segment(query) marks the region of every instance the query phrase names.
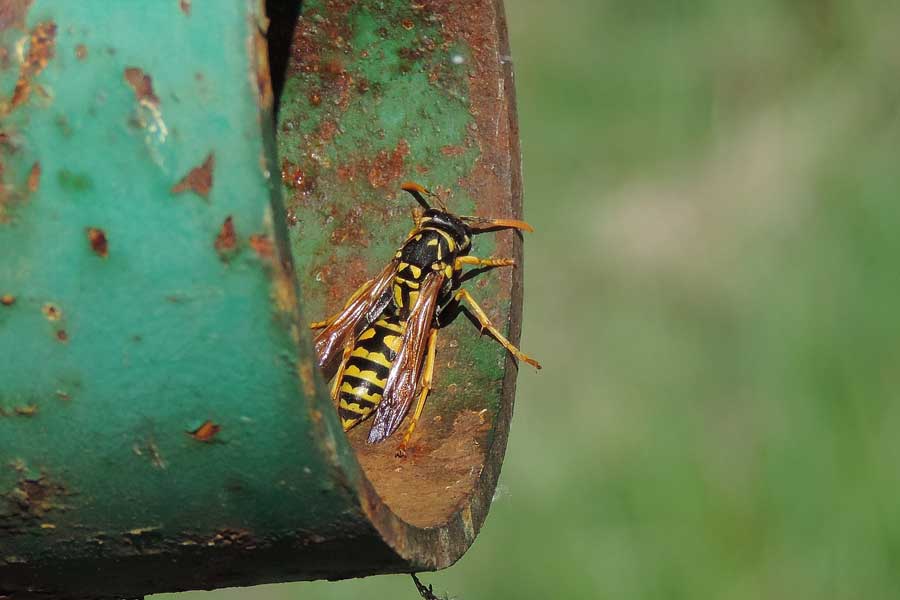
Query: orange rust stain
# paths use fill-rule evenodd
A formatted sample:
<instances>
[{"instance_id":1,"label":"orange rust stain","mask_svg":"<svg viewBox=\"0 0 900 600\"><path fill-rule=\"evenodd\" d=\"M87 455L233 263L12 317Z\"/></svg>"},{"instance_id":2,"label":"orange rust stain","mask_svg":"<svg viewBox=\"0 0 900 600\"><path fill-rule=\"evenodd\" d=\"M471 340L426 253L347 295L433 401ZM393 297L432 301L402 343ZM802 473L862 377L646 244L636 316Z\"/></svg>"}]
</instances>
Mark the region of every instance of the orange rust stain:
<instances>
[{"instance_id":1,"label":"orange rust stain","mask_svg":"<svg viewBox=\"0 0 900 600\"><path fill-rule=\"evenodd\" d=\"M17 415L30 417L35 415L39 412L39 407L34 404L29 404L15 407L14 411Z\"/></svg>"},{"instance_id":2,"label":"orange rust stain","mask_svg":"<svg viewBox=\"0 0 900 600\"><path fill-rule=\"evenodd\" d=\"M295 209L289 207L286 210L286 222L288 227L291 228L295 227L299 222Z\"/></svg>"},{"instance_id":3,"label":"orange rust stain","mask_svg":"<svg viewBox=\"0 0 900 600\"><path fill-rule=\"evenodd\" d=\"M312 364L307 361L299 363L298 372L304 393L308 398L312 398L315 394L314 374Z\"/></svg>"},{"instance_id":4,"label":"orange rust stain","mask_svg":"<svg viewBox=\"0 0 900 600\"><path fill-rule=\"evenodd\" d=\"M0 32L10 28L25 29L25 24L26 16L33 0L9 0L0 2Z\"/></svg>"},{"instance_id":5,"label":"orange rust stain","mask_svg":"<svg viewBox=\"0 0 900 600\"><path fill-rule=\"evenodd\" d=\"M252 48L252 55L255 59L255 82L257 87L259 104L262 108L267 109L273 105L274 97L271 84L270 71L268 60L268 46L264 31L257 28L251 40Z\"/></svg>"},{"instance_id":6,"label":"orange rust stain","mask_svg":"<svg viewBox=\"0 0 900 600\"><path fill-rule=\"evenodd\" d=\"M185 15L190 16L191 12L191 0L179 0L179 5L181 10Z\"/></svg>"},{"instance_id":7,"label":"orange rust stain","mask_svg":"<svg viewBox=\"0 0 900 600\"><path fill-rule=\"evenodd\" d=\"M210 420L207 420L195 430L187 432L196 440L203 442L209 442L220 432L221 428L219 425Z\"/></svg>"},{"instance_id":8,"label":"orange rust stain","mask_svg":"<svg viewBox=\"0 0 900 600\"><path fill-rule=\"evenodd\" d=\"M154 106L160 105L160 100L153 90L152 78L141 69L136 67L127 67L124 71L124 77L126 81L132 88L138 101L142 103L148 103Z\"/></svg>"},{"instance_id":9,"label":"orange rust stain","mask_svg":"<svg viewBox=\"0 0 900 600\"><path fill-rule=\"evenodd\" d=\"M31 32L28 52L21 66L19 76L10 103L10 109L15 108L25 102L31 93L31 81L41 73L55 54L55 42L57 27L53 21L47 21L38 24Z\"/></svg>"},{"instance_id":10,"label":"orange rust stain","mask_svg":"<svg viewBox=\"0 0 900 600\"><path fill-rule=\"evenodd\" d=\"M222 224L220 231L215 240L214 244L215 250L221 254L226 254L235 250L237 246L237 238L232 216L230 214Z\"/></svg>"},{"instance_id":11,"label":"orange rust stain","mask_svg":"<svg viewBox=\"0 0 900 600\"><path fill-rule=\"evenodd\" d=\"M77 59L82 61L86 59L88 55L88 51L87 47L83 44L78 44L75 48L75 55Z\"/></svg>"},{"instance_id":12,"label":"orange rust stain","mask_svg":"<svg viewBox=\"0 0 900 600\"><path fill-rule=\"evenodd\" d=\"M32 166L30 170L27 182L27 186L30 193L34 193L38 190L40 182L41 172L41 166L39 162L35 162Z\"/></svg>"},{"instance_id":13,"label":"orange rust stain","mask_svg":"<svg viewBox=\"0 0 900 600\"><path fill-rule=\"evenodd\" d=\"M50 321L59 321L62 317L62 309L51 303L47 303L42 306L42 311L46 318Z\"/></svg>"},{"instance_id":14,"label":"orange rust stain","mask_svg":"<svg viewBox=\"0 0 900 600\"><path fill-rule=\"evenodd\" d=\"M410 19L403 19L401 22L402 27L407 30L412 30L415 26L414 22Z\"/></svg>"},{"instance_id":15,"label":"orange rust stain","mask_svg":"<svg viewBox=\"0 0 900 600\"><path fill-rule=\"evenodd\" d=\"M336 123L332 120L324 120L319 127L318 135L321 140L328 141L332 140L338 131L338 127Z\"/></svg>"},{"instance_id":16,"label":"orange rust stain","mask_svg":"<svg viewBox=\"0 0 900 600\"><path fill-rule=\"evenodd\" d=\"M11 294L5 294L0 297L0 305L6 306L8 307L13 305L16 301L16 297Z\"/></svg>"},{"instance_id":17,"label":"orange rust stain","mask_svg":"<svg viewBox=\"0 0 900 600\"><path fill-rule=\"evenodd\" d=\"M462 155L466 152L466 148L460 146L448 145L440 148L441 153L445 156L451 157L456 156Z\"/></svg>"},{"instance_id":18,"label":"orange rust stain","mask_svg":"<svg viewBox=\"0 0 900 600\"><path fill-rule=\"evenodd\" d=\"M178 194L187 191L191 191L205 199L207 199L213 185L213 173L215 162L214 153L210 152L206 158L202 165L194 168L183 178L175 185L171 189L171 193Z\"/></svg>"},{"instance_id":19,"label":"orange rust stain","mask_svg":"<svg viewBox=\"0 0 900 600\"><path fill-rule=\"evenodd\" d=\"M308 96L309 101L310 105L316 107L320 105L322 100L321 95L318 91L314 90L315 91L310 92Z\"/></svg>"},{"instance_id":20,"label":"orange rust stain","mask_svg":"<svg viewBox=\"0 0 900 600\"><path fill-rule=\"evenodd\" d=\"M384 188L402 177L404 169L404 159L409 153L409 144L402 138L395 149L390 152L383 150L378 153L372 163L368 173L368 182L375 188Z\"/></svg>"},{"instance_id":21,"label":"orange rust stain","mask_svg":"<svg viewBox=\"0 0 900 600\"><path fill-rule=\"evenodd\" d=\"M261 258L268 259L274 258L274 245L270 238L265 234L254 234L249 237L249 243L251 247Z\"/></svg>"},{"instance_id":22,"label":"orange rust stain","mask_svg":"<svg viewBox=\"0 0 900 600\"><path fill-rule=\"evenodd\" d=\"M61 330L57 330L56 335L57 340L64 343L68 341L69 337L67 331L63 329L59 329Z\"/></svg>"},{"instance_id":23,"label":"orange rust stain","mask_svg":"<svg viewBox=\"0 0 900 600\"><path fill-rule=\"evenodd\" d=\"M104 230L96 227L89 227L86 230L88 240L93 251L100 257L105 258L108 256L108 240Z\"/></svg>"},{"instance_id":24,"label":"orange rust stain","mask_svg":"<svg viewBox=\"0 0 900 600\"><path fill-rule=\"evenodd\" d=\"M360 177L365 177L369 184L376 189L389 187L401 179L405 171L405 159L409 154L409 146L405 139L401 139L393 150L381 150L372 159L364 158L349 164L340 165L336 167L336 174L341 181L353 181Z\"/></svg>"},{"instance_id":25,"label":"orange rust stain","mask_svg":"<svg viewBox=\"0 0 900 600\"><path fill-rule=\"evenodd\" d=\"M367 248L369 244L368 233L364 226L365 218L363 210L360 206L352 206L341 219L337 220L342 224L334 230L330 237L331 243L335 245L355 244Z\"/></svg>"},{"instance_id":26,"label":"orange rust stain","mask_svg":"<svg viewBox=\"0 0 900 600\"><path fill-rule=\"evenodd\" d=\"M64 486L49 479L43 472L40 478L21 478L17 485L6 497L11 507L23 517L34 518L39 518L56 509L65 508L59 502L60 498L69 494Z\"/></svg>"},{"instance_id":27,"label":"orange rust stain","mask_svg":"<svg viewBox=\"0 0 900 600\"><path fill-rule=\"evenodd\" d=\"M282 181L285 185L298 190L303 193L312 192L315 188L315 180L302 170L300 166L290 162L286 159L282 161L281 170Z\"/></svg>"},{"instance_id":28,"label":"orange rust stain","mask_svg":"<svg viewBox=\"0 0 900 600\"><path fill-rule=\"evenodd\" d=\"M281 312L287 314L291 313L297 307L297 299L294 287L294 280L290 273L282 267L277 269L273 282L272 295L276 308Z\"/></svg>"}]
</instances>

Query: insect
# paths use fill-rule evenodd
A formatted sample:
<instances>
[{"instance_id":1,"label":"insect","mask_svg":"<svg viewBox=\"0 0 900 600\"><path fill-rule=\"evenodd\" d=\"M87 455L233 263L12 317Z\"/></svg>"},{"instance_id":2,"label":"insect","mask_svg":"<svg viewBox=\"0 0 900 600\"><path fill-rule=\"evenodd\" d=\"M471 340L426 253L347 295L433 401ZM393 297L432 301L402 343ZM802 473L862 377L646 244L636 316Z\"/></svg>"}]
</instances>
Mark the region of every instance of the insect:
<instances>
[{"instance_id":1,"label":"insect","mask_svg":"<svg viewBox=\"0 0 900 600\"><path fill-rule=\"evenodd\" d=\"M312 323L311 328L322 330L314 337L319 366L327 378L334 377L331 392L345 432L375 414L368 438L369 443L382 442L394 433L408 413L414 398L418 398L412 418L396 454L403 456L432 386L438 328L446 324L442 319L464 304L480 325L482 332L487 331L516 358L540 369L539 363L522 352L504 337L469 293L461 287L465 265L485 268L514 266L514 260L507 258L480 258L470 255L473 235L501 229L534 230L524 221L453 215L443 206L437 196L418 184L406 182L400 186L414 197L424 210L413 212L414 227L387 266L375 277L362 284L350 298L342 310L326 320ZM435 198L441 209L431 208L424 196Z\"/></svg>"}]
</instances>

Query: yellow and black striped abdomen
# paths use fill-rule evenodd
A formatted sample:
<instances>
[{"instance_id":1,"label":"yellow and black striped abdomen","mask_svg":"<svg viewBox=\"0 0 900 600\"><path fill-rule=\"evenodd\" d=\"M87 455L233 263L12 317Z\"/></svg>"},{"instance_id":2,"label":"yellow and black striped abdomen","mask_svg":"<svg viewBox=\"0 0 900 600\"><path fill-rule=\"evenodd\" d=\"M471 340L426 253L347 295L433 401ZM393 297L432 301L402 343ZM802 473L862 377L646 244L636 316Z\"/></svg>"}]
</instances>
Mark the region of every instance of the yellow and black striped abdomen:
<instances>
[{"instance_id":1,"label":"yellow and black striped abdomen","mask_svg":"<svg viewBox=\"0 0 900 600\"><path fill-rule=\"evenodd\" d=\"M381 401L388 374L400 345L401 337L405 327L396 313L386 313L358 336L355 346L347 362L338 387L339 413L344 430L348 430L367 418L375 409Z\"/></svg>"}]
</instances>

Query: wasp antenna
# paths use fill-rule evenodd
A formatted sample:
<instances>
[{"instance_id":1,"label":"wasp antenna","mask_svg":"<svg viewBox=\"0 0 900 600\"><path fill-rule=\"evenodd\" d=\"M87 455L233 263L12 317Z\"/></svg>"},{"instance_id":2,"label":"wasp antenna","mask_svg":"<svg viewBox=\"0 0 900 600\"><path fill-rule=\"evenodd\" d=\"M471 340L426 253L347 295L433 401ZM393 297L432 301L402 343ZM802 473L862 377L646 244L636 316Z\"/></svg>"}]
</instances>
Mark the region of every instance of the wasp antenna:
<instances>
[{"instance_id":1,"label":"wasp antenna","mask_svg":"<svg viewBox=\"0 0 900 600\"><path fill-rule=\"evenodd\" d=\"M401 189L405 190L415 197L418 202L427 209L431 208L423 197L423 194L433 199L441 210L445 212L448 212L446 207L439 196L435 193L421 185L414 182L405 182L401 184Z\"/></svg>"},{"instance_id":2,"label":"wasp antenna","mask_svg":"<svg viewBox=\"0 0 900 600\"><path fill-rule=\"evenodd\" d=\"M534 232L534 228L529 224L521 220L505 219L495 219L472 216L460 216L458 218L468 223L472 224L475 229L474 233L490 230L496 228L510 228L528 232Z\"/></svg>"},{"instance_id":3,"label":"wasp antenna","mask_svg":"<svg viewBox=\"0 0 900 600\"><path fill-rule=\"evenodd\" d=\"M431 208L431 207L425 199L422 194L432 196L432 193L424 187L414 182L405 182L401 184L401 189L411 194L421 206L427 210Z\"/></svg>"}]
</instances>

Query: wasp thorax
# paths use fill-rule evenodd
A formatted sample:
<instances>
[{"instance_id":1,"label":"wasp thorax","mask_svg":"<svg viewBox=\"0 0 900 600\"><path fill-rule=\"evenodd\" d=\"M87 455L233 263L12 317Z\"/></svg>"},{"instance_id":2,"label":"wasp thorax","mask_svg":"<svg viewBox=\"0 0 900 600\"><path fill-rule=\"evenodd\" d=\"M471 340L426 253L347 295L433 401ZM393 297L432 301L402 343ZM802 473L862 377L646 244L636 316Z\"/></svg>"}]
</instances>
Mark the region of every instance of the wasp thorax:
<instances>
[{"instance_id":1,"label":"wasp thorax","mask_svg":"<svg viewBox=\"0 0 900 600\"><path fill-rule=\"evenodd\" d=\"M454 242L456 251L465 252L471 248L471 233L470 229L462 220L450 213L434 209L430 209L425 212L422 222L422 227L432 227L445 232L450 235Z\"/></svg>"}]
</instances>

